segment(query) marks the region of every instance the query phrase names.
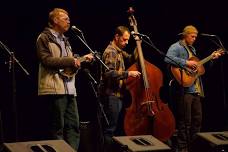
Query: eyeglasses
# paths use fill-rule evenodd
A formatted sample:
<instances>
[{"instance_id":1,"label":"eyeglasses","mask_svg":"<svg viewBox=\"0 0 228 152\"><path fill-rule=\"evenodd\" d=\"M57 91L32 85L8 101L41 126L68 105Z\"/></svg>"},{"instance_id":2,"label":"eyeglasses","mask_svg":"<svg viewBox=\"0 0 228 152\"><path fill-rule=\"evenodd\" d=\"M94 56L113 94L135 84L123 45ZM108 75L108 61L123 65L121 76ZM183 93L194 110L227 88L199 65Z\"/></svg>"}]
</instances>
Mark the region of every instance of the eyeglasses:
<instances>
[{"instance_id":1,"label":"eyeglasses","mask_svg":"<svg viewBox=\"0 0 228 152\"><path fill-rule=\"evenodd\" d=\"M60 20L69 21L70 21L70 18L68 17L59 17Z\"/></svg>"}]
</instances>

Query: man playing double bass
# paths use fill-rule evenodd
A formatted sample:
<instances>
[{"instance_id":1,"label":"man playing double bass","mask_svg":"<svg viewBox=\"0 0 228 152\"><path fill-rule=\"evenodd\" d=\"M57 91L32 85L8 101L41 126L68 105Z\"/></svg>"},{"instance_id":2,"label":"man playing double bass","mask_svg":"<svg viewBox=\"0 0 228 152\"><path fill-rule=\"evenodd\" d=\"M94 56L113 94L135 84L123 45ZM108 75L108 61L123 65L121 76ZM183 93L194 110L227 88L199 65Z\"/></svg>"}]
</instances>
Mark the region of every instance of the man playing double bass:
<instances>
[{"instance_id":1,"label":"man playing double bass","mask_svg":"<svg viewBox=\"0 0 228 152\"><path fill-rule=\"evenodd\" d=\"M183 30L181 34L181 39L175 43L170 46L166 55L169 56L165 58L165 62L171 64L171 71L173 75L179 83L181 87L182 92L180 98L176 101L177 107L177 119L176 117L177 123L177 131L178 129L177 138L177 144L178 152L187 152L191 149L190 145L196 137L196 133L200 131L202 119L201 97L204 97L203 87L201 81L200 76L205 72L203 67L199 63L199 61L195 60L189 60L196 56L196 50L193 46L198 34L198 30L193 25L187 25ZM219 57L223 53L215 51L211 54L209 59L215 59ZM177 67L182 67L186 69L184 71ZM187 75L186 72L190 72Z\"/></svg>"},{"instance_id":2,"label":"man playing double bass","mask_svg":"<svg viewBox=\"0 0 228 152\"><path fill-rule=\"evenodd\" d=\"M109 67L109 71L107 70L103 72L102 76L102 80L104 85L103 92L105 96L104 106L104 110L107 115L108 121L109 121L109 125L104 127L104 133L105 139L106 151L112 151L112 137L115 135L119 135L116 132L121 110L123 105L122 101L124 88L124 82L123 80L129 77L136 77L140 76L141 73L138 71L126 71L125 68L124 59L126 59L130 61L134 61L134 56L136 56L137 55L130 55L126 52L122 50L122 49L126 47L130 38L130 32L128 28L124 26L118 26L115 31L113 39L110 43L105 50L103 54L102 59L107 66ZM135 54L136 54L136 49L134 53Z\"/></svg>"}]
</instances>

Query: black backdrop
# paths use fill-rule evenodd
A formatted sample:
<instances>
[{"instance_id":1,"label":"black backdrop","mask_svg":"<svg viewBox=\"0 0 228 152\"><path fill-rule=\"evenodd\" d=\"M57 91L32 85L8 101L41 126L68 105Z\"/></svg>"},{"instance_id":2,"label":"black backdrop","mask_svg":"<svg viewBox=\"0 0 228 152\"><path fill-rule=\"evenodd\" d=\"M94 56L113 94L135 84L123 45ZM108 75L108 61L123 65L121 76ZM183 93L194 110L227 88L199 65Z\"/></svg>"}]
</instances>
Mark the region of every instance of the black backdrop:
<instances>
[{"instance_id":1,"label":"black backdrop","mask_svg":"<svg viewBox=\"0 0 228 152\"><path fill-rule=\"evenodd\" d=\"M182 30L185 25L192 24L196 26L200 32L214 34L218 35L226 48L228 41L228 34L227 29L228 25L227 18L226 5L220 0L210 2L208 1L198 1L194 0L185 2L177 0L169 1L116 0L99 0L95 1L83 0L70 0L66 1L56 0L40 0L38 1L6 1L1 5L0 14L1 21L0 26L0 41L6 45L14 53L16 57L23 66L30 74L28 77L21 68L15 63L15 87L12 87L13 81L12 77L13 73L9 71L9 67L6 63L9 59L9 55L4 49L0 49L0 65L1 69L0 84L0 91L1 97L0 108L2 116L2 122L3 130L0 137L5 141L24 140L34 140L39 139L40 123L42 123L40 117L44 115L41 107L37 106L37 63L35 46L36 38L46 25L49 11L56 7L61 7L69 11L71 19L71 24L77 26L82 30L89 45L92 49L102 53L106 46L112 38L114 28L118 25L125 25L129 27L127 10L130 5L135 9L135 16L138 22L138 28L140 32L148 35L156 46L161 52L166 53L169 45L178 40L177 34ZM218 131L225 130L225 123L228 118L226 110L227 98L227 68L228 64L227 59L227 54L214 62L213 66L207 69L206 73L203 77L204 85L206 96L203 103L204 117L203 126L202 131ZM97 103L87 77L80 72L77 79L79 109L80 109L81 121L95 119ZM164 77L164 86L168 83L166 67L163 61L163 56L147 45L143 44L144 55L146 59L157 66L163 71ZM209 38L203 37L199 37L196 46L200 58L202 58L213 52L217 47ZM77 50L79 54L83 55L89 52L87 48L73 35L68 32L74 50ZM98 73L95 65L92 71L96 78ZM131 48L136 44L131 40L128 48Z\"/></svg>"}]
</instances>

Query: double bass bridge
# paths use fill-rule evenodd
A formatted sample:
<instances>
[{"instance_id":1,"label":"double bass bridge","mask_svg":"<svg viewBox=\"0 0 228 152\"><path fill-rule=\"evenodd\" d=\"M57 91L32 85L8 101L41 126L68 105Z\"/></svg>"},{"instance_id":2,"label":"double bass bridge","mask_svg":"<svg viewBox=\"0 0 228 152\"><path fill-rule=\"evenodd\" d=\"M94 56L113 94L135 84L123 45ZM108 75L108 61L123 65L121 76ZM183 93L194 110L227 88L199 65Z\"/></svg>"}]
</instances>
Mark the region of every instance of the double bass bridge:
<instances>
[{"instance_id":1,"label":"double bass bridge","mask_svg":"<svg viewBox=\"0 0 228 152\"><path fill-rule=\"evenodd\" d=\"M146 114L149 116L154 116L155 114L154 110L152 108L152 104L153 104L157 101L151 100L150 101L146 101L141 103L141 107L140 110L141 108L143 112L145 107L146 109Z\"/></svg>"}]
</instances>

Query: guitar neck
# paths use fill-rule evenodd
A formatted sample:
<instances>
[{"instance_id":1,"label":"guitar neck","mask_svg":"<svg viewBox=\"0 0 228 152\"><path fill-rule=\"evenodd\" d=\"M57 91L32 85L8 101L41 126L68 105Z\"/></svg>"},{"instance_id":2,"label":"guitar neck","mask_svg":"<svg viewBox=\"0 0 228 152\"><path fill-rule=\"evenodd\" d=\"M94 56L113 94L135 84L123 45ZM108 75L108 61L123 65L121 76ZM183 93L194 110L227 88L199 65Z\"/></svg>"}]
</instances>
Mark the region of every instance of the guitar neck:
<instances>
[{"instance_id":1,"label":"guitar neck","mask_svg":"<svg viewBox=\"0 0 228 152\"><path fill-rule=\"evenodd\" d=\"M212 59L213 55L209 55L209 56L203 59L198 62L199 65L203 65L204 64Z\"/></svg>"}]
</instances>

